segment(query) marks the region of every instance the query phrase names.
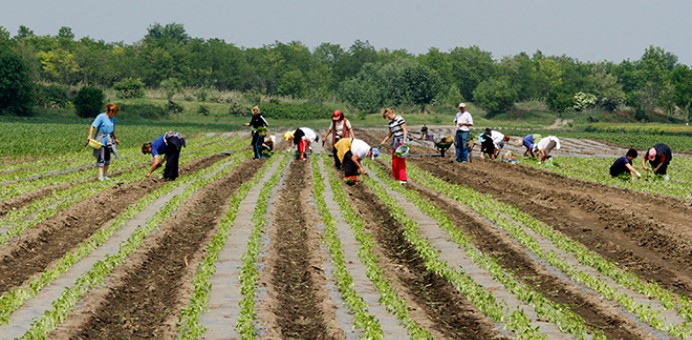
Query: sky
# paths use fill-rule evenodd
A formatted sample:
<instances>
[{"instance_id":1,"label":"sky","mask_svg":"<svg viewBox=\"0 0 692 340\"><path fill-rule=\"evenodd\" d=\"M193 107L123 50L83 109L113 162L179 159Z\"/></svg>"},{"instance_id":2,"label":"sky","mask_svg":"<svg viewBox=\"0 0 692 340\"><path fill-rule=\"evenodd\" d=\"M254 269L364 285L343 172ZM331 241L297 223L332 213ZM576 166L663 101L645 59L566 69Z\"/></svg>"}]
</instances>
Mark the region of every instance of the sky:
<instances>
[{"instance_id":1,"label":"sky","mask_svg":"<svg viewBox=\"0 0 692 340\"><path fill-rule=\"evenodd\" d=\"M131 44L142 39L151 24L182 23L190 37L207 39L218 38L242 48L260 47L278 42L299 41L312 50L324 42L339 44L346 50L357 40L367 41L376 49L404 49L415 55L424 54L432 47L447 52L456 47L478 46L481 50L490 52L495 60L523 52L531 55L539 50L545 55L565 55L584 62L639 60L649 46L656 46L677 56L680 63L692 66L692 0L500 0L341 0L194 0L0 0L0 25L15 36L20 25L26 26L39 35L57 35L60 27L69 26L77 39L87 36L93 39Z\"/></svg>"}]
</instances>

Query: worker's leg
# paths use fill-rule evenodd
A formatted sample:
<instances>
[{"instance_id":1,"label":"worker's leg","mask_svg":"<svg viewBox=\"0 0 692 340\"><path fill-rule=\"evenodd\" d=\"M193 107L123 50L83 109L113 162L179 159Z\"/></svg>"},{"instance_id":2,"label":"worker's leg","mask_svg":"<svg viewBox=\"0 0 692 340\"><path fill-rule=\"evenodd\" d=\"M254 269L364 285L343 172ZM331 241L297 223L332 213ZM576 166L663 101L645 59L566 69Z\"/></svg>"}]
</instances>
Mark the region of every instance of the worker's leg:
<instances>
[{"instance_id":1,"label":"worker's leg","mask_svg":"<svg viewBox=\"0 0 692 340\"><path fill-rule=\"evenodd\" d=\"M462 152L463 148L462 133L461 131L457 131L455 137L456 158L457 163L458 162L462 162Z\"/></svg>"},{"instance_id":2,"label":"worker's leg","mask_svg":"<svg viewBox=\"0 0 692 340\"><path fill-rule=\"evenodd\" d=\"M461 160L463 162L468 162L469 146L470 136L470 132L468 131L460 131L462 147Z\"/></svg>"}]
</instances>

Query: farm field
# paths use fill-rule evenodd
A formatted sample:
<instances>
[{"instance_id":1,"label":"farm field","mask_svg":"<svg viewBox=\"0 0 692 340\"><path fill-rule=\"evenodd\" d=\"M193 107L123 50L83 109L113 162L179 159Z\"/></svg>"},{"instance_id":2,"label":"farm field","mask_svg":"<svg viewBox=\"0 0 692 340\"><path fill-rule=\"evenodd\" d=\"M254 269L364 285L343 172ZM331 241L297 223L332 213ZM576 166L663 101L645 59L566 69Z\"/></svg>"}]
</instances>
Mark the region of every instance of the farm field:
<instances>
[{"instance_id":1,"label":"farm field","mask_svg":"<svg viewBox=\"0 0 692 340\"><path fill-rule=\"evenodd\" d=\"M557 167L539 166L521 157L519 166L475 158L468 164L456 164L451 157L420 156L438 153L429 145L417 142L407 163L409 182L405 187L389 178L389 155L364 163L369 176L355 186L345 186L328 153L317 144L307 161L294 160L284 141L270 159L252 160L247 133L206 133L190 137L181 155L181 177L171 182L144 178L150 159L135 148L124 148L111 165L112 180L96 182L90 153L67 152L52 159L3 159L0 174L0 338L163 338L206 339L261 338L343 339L369 338L492 339L566 339L570 338L647 339L692 339L692 163L690 155L674 155L670 182L643 180L636 182L615 181L601 175L624 150L589 140L566 139L562 150L555 152ZM358 136L375 146L384 136L384 130L357 130Z\"/></svg>"}]
</instances>

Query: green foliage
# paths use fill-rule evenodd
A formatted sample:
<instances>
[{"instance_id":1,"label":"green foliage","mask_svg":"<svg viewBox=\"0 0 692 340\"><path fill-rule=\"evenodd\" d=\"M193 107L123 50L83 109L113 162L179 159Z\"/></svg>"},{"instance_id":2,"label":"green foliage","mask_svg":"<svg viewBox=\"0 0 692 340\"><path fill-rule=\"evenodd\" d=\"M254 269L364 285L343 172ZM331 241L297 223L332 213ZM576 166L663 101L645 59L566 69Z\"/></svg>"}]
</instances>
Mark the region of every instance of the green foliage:
<instances>
[{"instance_id":1,"label":"green foliage","mask_svg":"<svg viewBox=\"0 0 692 340\"><path fill-rule=\"evenodd\" d=\"M119 98L140 98L144 97L144 89L145 85L140 79L132 78L127 78L122 80L115 83L113 87L116 91Z\"/></svg>"},{"instance_id":2,"label":"green foliage","mask_svg":"<svg viewBox=\"0 0 692 340\"><path fill-rule=\"evenodd\" d=\"M134 103L132 104L124 104L120 105L120 110L123 114L129 117L137 116L142 118L149 119L157 119L168 115L168 109L160 105L143 103Z\"/></svg>"},{"instance_id":3,"label":"green foliage","mask_svg":"<svg viewBox=\"0 0 692 340\"><path fill-rule=\"evenodd\" d=\"M473 94L476 99L476 104L488 112L485 118L493 118L496 114L509 111L513 106L518 97L517 93L510 83L510 79L507 77L502 77L500 78L492 78L481 82L476 89Z\"/></svg>"},{"instance_id":4,"label":"green foliage","mask_svg":"<svg viewBox=\"0 0 692 340\"><path fill-rule=\"evenodd\" d=\"M80 89L73 101L77 115L83 118L96 117L101 111L103 107L105 99L105 95L102 90L95 87L89 87L87 86Z\"/></svg>"},{"instance_id":5,"label":"green foliage","mask_svg":"<svg viewBox=\"0 0 692 340\"><path fill-rule=\"evenodd\" d=\"M28 67L19 55L13 50L0 43L0 114L12 114L22 116L30 115L34 99L33 86Z\"/></svg>"},{"instance_id":6,"label":"green foliage","mask_svg":"<svg viewBox=\"0 0 692 340\"><path fill-rule=\"evenodd\" d=\"M202 104L200 105L199 106L197 112L202 115L207 116L210 114L210 110L208 106L203 104Z\"/></svg>"},{"instance_id":7,"label":"green foliage","mask_svg":"<svg viewBox=\"0 0 692 340\"><path fill-rule=\"evenodd\" d=\"M183 107L181 105L170 99L168 100L167 109L168 113L180 113L183 111Z\"/></svg>"},{"instance_id":8,"label":"green foliage","mask_svg":"<svg viewBox=\"0 0 692 340\"><path fill-rule=\"evenodd\" d=\"M272 102L261 105L262 114L268 119L292 119L296 120L317 119L326 119L330 117L333 109L323 104L319 104L306 102L298 103L287 102L279 103L270 103Z\"/></svg>"},{"instance_id":9,"label":"green foliage","mask_svg":"<svg viewBox=\"0 0 692 340\"><path fill-rule=\"evenodd\" d=\"M170 101L173 99L174 95L178 93L182 88L182 83L179 79L175 78L169 78L164 80L160 82L160 87L166 90L166 95L168 100Z\"/></svg>"},{"instance_id":10,"label":"green foliage","mask_svg":"<svg viewBox=\"0 0 692 340\"><path fill-rule=\"evenodd\" d=\"M56 84L43 85L38 83L35 87L36 99L36 105L40 106L40 107L49 109L54 108L65 108L69 105L70 101L68 93L69 88L65 86Z\"/></svg>"},{"instance_id":11,"label":"green foliage","mask_svg":"<svg viewBox=\"0 0 692 340\"><path fill-rule=\"evenodd\" d=\"M582 111L591 108L595 106L597 102L596 96L590 93L586 93L581 91L576 93L574 97L574 104L573 108L577 111Z\"/></svg>"}]
</instances>

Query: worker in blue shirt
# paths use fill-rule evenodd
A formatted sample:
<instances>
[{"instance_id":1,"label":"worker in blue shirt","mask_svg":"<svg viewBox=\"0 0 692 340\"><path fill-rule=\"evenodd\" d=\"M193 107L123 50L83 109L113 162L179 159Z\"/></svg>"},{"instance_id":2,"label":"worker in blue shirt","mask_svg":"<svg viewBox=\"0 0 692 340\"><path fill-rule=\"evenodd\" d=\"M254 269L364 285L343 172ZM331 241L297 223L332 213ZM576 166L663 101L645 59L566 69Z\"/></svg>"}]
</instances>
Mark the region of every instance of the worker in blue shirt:
<instances>
[{"instance_id":1,"label":"worker in blue shirt","mask_svg":"<svg viewBox=\"0 0 692 340\"><path fill-rule=\"evenodd\" d=\"M178 167L181 148L186 145L184 138L180 133L173 131L169 131L160 136L152 142L143 143L141 152L144 154L151 154L153 157L152 165L146 176L150 177L154 170L161 166L165 161L166 165L164 171L163 178L166 180L175 180L178 176ZM163 154L163 159L159 156Z\"/></svg>"}]
</instances>

